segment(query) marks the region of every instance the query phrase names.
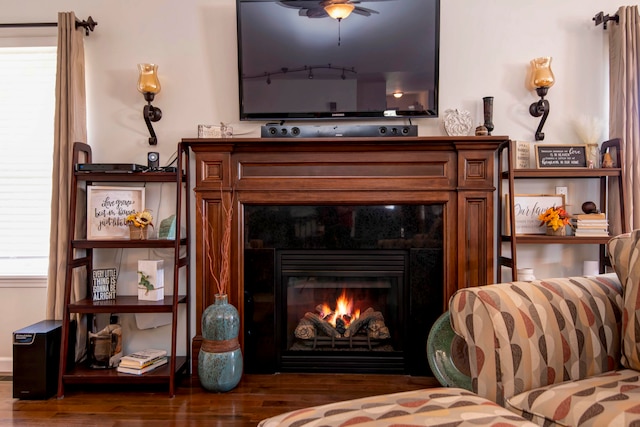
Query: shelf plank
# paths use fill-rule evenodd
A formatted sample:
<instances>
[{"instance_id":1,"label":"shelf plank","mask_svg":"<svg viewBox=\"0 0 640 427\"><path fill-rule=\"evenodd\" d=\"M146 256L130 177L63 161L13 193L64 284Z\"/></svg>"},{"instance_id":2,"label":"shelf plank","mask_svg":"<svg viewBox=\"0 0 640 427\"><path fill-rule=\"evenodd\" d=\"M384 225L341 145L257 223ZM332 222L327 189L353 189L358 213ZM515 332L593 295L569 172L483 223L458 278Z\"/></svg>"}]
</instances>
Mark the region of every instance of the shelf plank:
<instances>
[{"instance_id":1,"label":"shelf plank","mask_svg":"<svg viewBox=\"0 0 640 427\"><path fill-rule=\"evenodd\" d=\"M175 245L175 240L163 239L153 239L135 240L121 239L99 240L76 239L71 242L74 248L82 249L103 248L173 248ZM186 239L181 239L180 245L186 245Z\"/></svg>"},{"instance_id":2,"label":"shelf plank","mask_svg":"<svg viewBox=\"0 0 640 427\"><path fill-rule=\"evenodd\" d=\"M152 371L139 375L119 373L116 368L104 369L94 369L90 368L84 363L78 364L62 376L66 384L168 384L170 379L170 369L171 359L166 364ZM182 372L187 373L187 358L184 356L177 356L176 361L176 373Z\"/></svg>"},{"instance_id":3,"label":"shelf plank","mask_svg":"<svg viewBox=\"0 0 640 427\"><path fill-rule=\"evenodd\" d=\"M75 171L75 175L79 181L102 182L177 182L177 176L176 172L128 172L122 173L90 172L81 172ZM184 174L181 181L186 182L186 176Z\"/></svg>"},{"instance_id":4,"label":"shelf plank","mask_svg":"<svg viewBox=\"0 0 640 427\"><path fill-rule=\"evenodd\" d=\"M612 236L592 237L560 236L534 235L517 235L516 239L518 243L529 244L607 244L611 237ZM502 235L501 240L504 242L508 242L511 240L511 236Z\"/></svg>"},{"instance_id":5,"label":"shelf plank","mask_svg":"<svg viewBox=\"0 0 640 427\"><path fill-rule=\"evenodd\" d=\"M545 178L588 178L611 177L621 176L621 168L596 168L592 169L586 168L544 168L542 169L516 169L512 170L513 176L515 178L532 178L536 179ZM508 179L508 171L503 171L501 175L503 179Z\"/></svg>"},{"instance_id":6,"label":"shelf plank","mask_svg":"<svg viewBox=\"0 0 640 427\"><path fill-rule=\"evenodd\" d=\"M80 300L74 303L69 304L69 312L74 313L154 313L172 312L174 300L174 296L165 296L163 300L157 301L152 301L138 300L137 295L132 296L118 296L113 300L94 301L89 298ZM179 295L177 302L181 304L186 302L186 295Z\"/></svg>"}]
</instances>

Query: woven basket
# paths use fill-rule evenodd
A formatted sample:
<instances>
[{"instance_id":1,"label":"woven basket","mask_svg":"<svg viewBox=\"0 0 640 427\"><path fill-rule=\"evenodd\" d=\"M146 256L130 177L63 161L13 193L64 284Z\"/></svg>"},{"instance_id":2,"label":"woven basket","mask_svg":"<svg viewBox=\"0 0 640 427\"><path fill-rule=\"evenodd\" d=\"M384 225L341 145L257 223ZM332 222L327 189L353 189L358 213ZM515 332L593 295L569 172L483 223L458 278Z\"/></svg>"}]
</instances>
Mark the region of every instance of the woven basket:
<instances>
[{"instance_id":1,"label":"woven basket","mask_svg":"<svg viewBox=\"0 0 640 427\"><path fill-rule=\"evenodd\" d=\"M148 227L136 227L135 225L131 224L129 226L130 235L130 239L133 240L146 240L147 238Z\"/></svg>"},{"instance_id":2,"label":"woven basket","mask_svg":"<svg viewBox=\"0 0 640 427\"><path fill-rule=\"evenodd\" d=\"M546 229L546 235L553 236L566 236L566 226L561 227L556 230L554 230L552 226L547 226Z\"/></svg>"}]
</instances>

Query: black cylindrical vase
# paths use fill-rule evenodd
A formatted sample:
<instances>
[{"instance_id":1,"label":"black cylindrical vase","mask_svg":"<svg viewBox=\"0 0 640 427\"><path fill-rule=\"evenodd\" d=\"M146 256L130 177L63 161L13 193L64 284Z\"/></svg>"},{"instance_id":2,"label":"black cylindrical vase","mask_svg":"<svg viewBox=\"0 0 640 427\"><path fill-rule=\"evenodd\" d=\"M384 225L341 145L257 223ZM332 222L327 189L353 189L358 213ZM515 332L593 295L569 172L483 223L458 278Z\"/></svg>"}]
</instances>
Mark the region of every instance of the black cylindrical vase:
<instances>
[{"instance_id":1,"label":"black cylindrical vase","mask_svg":"<svg viewBox=\"0 0 640 427\"><path fill-rule=\"evenodd\" d=\"M492 120L493 116L493 97L483 97L484 117L484 125L488 131L488 135L491 135L492 130L494 129L494 125Z\"/></svg>"}]
</instances>

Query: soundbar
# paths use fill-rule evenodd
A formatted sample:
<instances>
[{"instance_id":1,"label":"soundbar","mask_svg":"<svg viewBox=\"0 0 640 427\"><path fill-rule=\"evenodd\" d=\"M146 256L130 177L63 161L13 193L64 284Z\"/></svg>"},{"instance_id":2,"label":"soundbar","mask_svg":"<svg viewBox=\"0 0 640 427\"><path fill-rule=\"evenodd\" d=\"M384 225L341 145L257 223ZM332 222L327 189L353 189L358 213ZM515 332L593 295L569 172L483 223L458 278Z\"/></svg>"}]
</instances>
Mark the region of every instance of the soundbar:
<instances>
[{"instance_id":1,"label":"soundbar","mask_svg":"<svg viewBox=\"0 0 640 427\"><path fill-rule=\"evenodd\" d=\"M416 136L418 135L417 125L354 125L338 126L334 125L316 126L289 126L273 124L268 124L261 127L261 137L268 138L307 138L330 137L393 137Z\"/></svg>"}]
</instances>

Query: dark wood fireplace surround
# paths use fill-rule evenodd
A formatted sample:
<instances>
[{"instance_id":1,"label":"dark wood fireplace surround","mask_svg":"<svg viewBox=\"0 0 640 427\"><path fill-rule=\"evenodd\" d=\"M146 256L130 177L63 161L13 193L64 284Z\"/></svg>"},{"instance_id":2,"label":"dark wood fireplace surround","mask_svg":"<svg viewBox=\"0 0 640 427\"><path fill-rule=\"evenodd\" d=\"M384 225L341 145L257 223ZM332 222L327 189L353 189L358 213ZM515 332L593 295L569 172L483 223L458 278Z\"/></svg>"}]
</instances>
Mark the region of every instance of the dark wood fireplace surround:
<instances>
[{"instance_id":1,"label":"dark wood fireplace surround","mask_svg":"<svg viewBox=\"0 0 640 427\"><path fill-rule=\"evenodd\" d=\"M221 201L233 205L231 248L231 285L228 291L230 303L234 303L243 319L244 250L243 221L243 204L279 205L314 204L443 204L444 224L443 248L444 252L444 284L442 306L444 312L449 297L458 289L492 283L494 279L495 216L496 200L494 180L497 167L497 149L509 139L502 136L471 137L296 138L182 139L195 154L196 171L194 192L196 205L195 256L195 316L199 320L205 308L214 301L216 287L205 257L205 220L214 225L212 233L212 247L217 272L222 225ZM201 325L197 319L196 336L193 341L193 373L197 376L197 359L201 341Z\"/></svg>"}]
</instances>

